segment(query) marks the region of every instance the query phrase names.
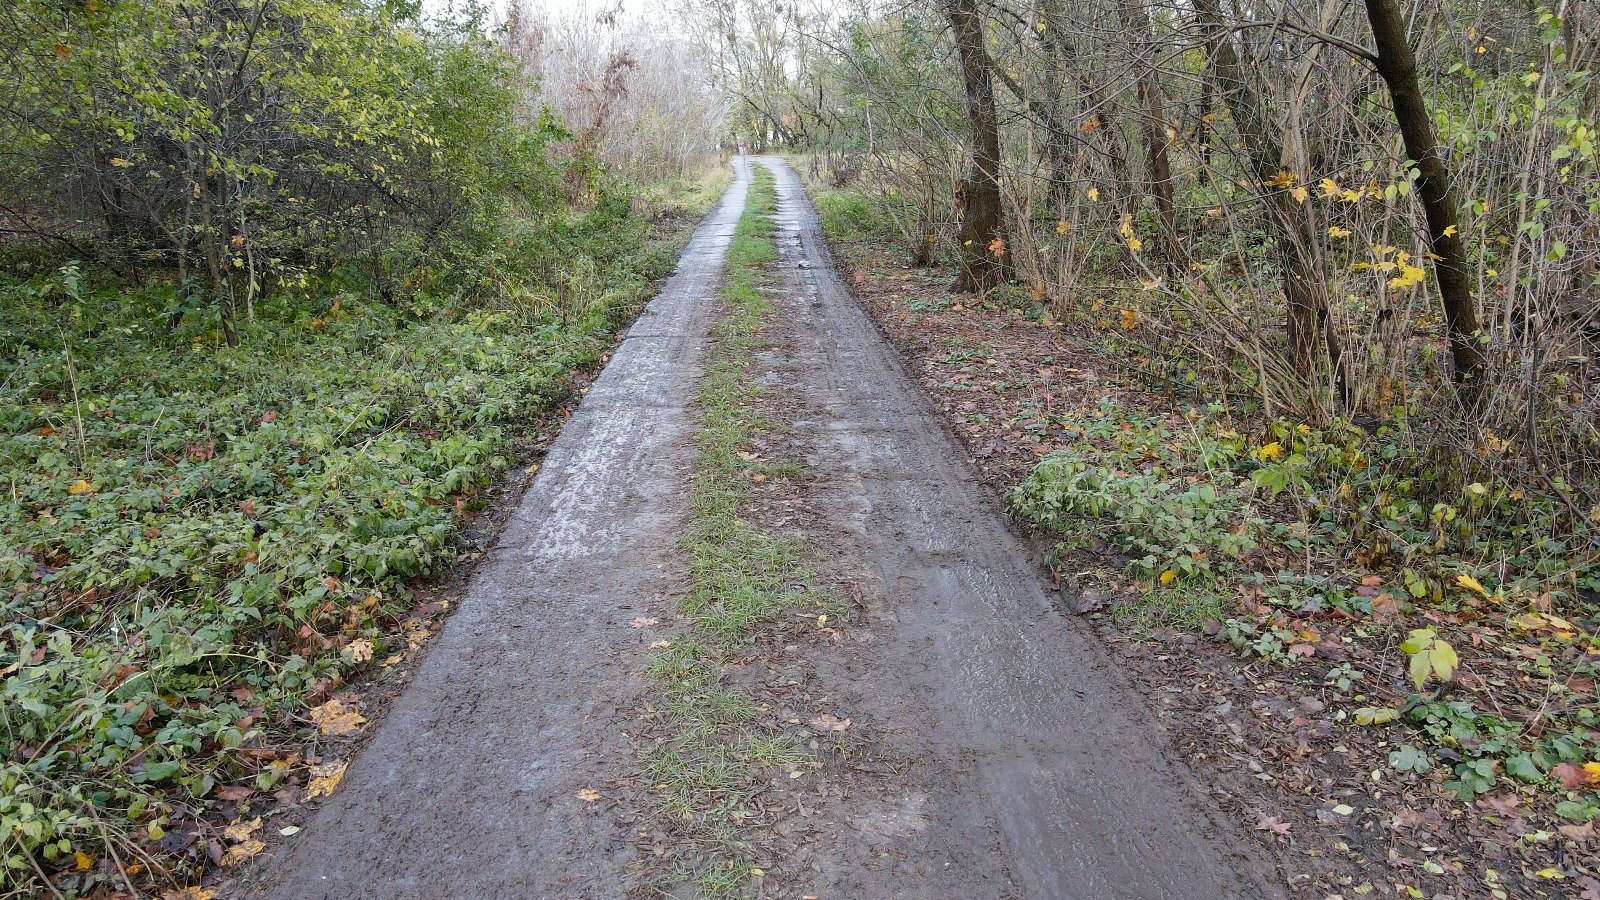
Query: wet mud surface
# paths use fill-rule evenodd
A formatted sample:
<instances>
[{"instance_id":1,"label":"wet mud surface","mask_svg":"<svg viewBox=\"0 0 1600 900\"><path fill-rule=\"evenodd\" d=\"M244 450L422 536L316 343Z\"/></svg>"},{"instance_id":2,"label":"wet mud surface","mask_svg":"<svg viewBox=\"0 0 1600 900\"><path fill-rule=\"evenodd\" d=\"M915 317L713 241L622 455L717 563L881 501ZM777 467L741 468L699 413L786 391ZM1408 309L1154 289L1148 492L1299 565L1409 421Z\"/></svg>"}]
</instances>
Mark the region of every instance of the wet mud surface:
<instances>
[{"instance_id":1,"label":"wet mud surface","mask_svg":"<svg viewBox=\"0 0 1600 900\"><path fill-rule=\"evenodd\" d=\"M849 730L823 738L820 776L774 798L758 847L772 857L759 896L838 898L1185 898L1278 896L1271 867L1214 811L1186 769L1168 757L1166 735L1086 624L1059 611L1033 559L901 363L839 278L798 178L780 159L738 160L739 177L573 416L422 667L333 794L249 895L279 898L392 897L610 898L636 894L648 851L623 803L584 803L579 791L644 794L649 785L628 784L650 632L629 622L665 609L682 576L676 557L695 425L692 413L724 255L754 164L777 175L779 274L761 376L785 425L774 454L799 458L801 485L763 514L813 545L827 588L850 604L839 629L801 623L809 638L782 638L768 656L752 651L747 676L796 724L823 713L850 721Z\"/></svg>"},{"instance_id":2,"label":"wet mud surface","mask_svg":"<svg viewBox=\"0 0 1600 900\"><path fill-rule=\"evenodd\" d=\"M632 762L620 714L644 688L638 670L644 636L629 625L668 584L661 566L673 551L683 517L682 488L690 452L688 415L727 246L744 201L748 173L745 169L690 242L676 271L641 315L547 455L537 476L410 683L334 792L247 896L305 900L313 898L606 898L623 894L631 846L612 820L575 795Z\"/></svg>"}]
</instances>

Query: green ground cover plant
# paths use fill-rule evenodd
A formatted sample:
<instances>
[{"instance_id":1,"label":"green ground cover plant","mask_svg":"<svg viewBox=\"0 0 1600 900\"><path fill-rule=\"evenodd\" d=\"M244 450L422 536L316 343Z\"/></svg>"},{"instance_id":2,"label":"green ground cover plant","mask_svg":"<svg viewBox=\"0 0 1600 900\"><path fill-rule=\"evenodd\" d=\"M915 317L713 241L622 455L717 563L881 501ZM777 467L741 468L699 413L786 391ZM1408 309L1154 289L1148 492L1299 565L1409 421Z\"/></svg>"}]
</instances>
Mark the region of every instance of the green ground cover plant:
<instances>
[{"instance_id":1,"label":"green ground cover plant","mask_svg":"<svg viewBox=\"0 0 1600 900\"><path fill-rule=\"evenodd\" d=\"M561 220L515 230L510 249L463 280L424 274L404 302L385 302L364 273L342 270L260 299L229 345L216 322L197 316L169 329L166 313L180 296L172 281L128 282L100 268L35 253L14 253L0 282L0 600L6 609L0 639L0 834L5 842L0 882L15 890L48 875L57 890L84 892L130 866L159 874L167 830L201 820L230 785L270 792L284 773L251 753L305 713L305 697L407 644L396 632L411 582L445 573L459 550L457 535L490 480L518 457L520 441L571 393L575 373L593 366L675 256L675 240L653 239L622 198Z\"/></svg>"},{"instance_id":2,"label":"green ground cover plant","mask_svg":"<svg viewBox=\"0 0 1600 900\"><path fill-rule=\"evenodd\" d=\"M764 341L759 334L771 304L762 291L776 253L771 237L775 196L772 175L759 169L728 253L722 315L712 330L713 346L697 402L701 418L691 491L692 519L682 547L688 558L690 583L677 608L690 627L656 655L647 669L660 695L668 735L644 760L645 775L653 786L657 816L684 837L687 845L651 881L663 895L691 883L703 897L741 896L754 873L744 832L763 769L797 767L807 754L791 736L772 732L753 698L723 674L731 654L755 636L760 627L787 610L823 608L822 597L802 586L810 577L805 547L790 537L774 534L740 514L750 494L751 478L784 478L783 468L758 462L752 453L751 435L771 428L750 403L762 389L753 382L753 357Z\"/></svg>"}]
</instances>

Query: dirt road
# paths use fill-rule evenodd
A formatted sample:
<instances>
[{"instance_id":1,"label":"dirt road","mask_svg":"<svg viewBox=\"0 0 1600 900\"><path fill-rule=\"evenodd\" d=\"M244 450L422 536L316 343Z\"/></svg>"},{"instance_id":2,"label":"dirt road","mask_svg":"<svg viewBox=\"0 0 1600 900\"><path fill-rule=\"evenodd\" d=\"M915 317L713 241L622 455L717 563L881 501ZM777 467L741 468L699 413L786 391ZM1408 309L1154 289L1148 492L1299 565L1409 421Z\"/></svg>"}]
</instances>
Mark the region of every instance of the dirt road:
<instances>
[{"instance_id":1,"label":"dirt road","mask_svg":"<svg viewBox=\"0 0 1600 900\"><path fill-rule=\"evenodd\" d=\"M1244 851L1236 826L1216 820L1184 767L1166 758L1143 699L1124 683L1090 633L1055 608L1027 551L838 276L797 176L780 160L756 158L778 176L781 292L775 301L768 376L799 402L791 429L806 445L815 543L859 596L860 617L845 640L807 666L810 676L892 756L910 762L875 784L864 775L829 793L804 864L783 868L787 881L763 883L763 896L890 897L1181 898L1273 896L1270 868ZM739 160L737 180L567 426L466 598L335 794L264 873L253 893L279 898L620 897L637 888L639 861L627 816L599 815L575 795L590 784L615 783L634 767L627 732L643 691L644 635L627 625L673 589L693 426L691 409L725 249L748 183L750 161Z\"/></svg>"}]
</instances>

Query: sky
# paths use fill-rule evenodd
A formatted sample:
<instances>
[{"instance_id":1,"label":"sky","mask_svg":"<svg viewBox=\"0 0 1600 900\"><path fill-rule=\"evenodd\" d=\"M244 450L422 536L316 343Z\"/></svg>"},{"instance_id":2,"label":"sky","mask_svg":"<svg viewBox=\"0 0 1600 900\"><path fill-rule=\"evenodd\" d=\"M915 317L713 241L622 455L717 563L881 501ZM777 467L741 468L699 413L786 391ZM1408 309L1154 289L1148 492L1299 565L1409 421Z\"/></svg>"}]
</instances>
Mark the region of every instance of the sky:
<instances>
[{"instance_id":1,"label":"sky","mask_svg":"<svg viewBox=\"0 0 1600 900\"><path fill-rule=\"evenodd\" d=\"M547 11L554 17L563 17L568 15L588 13L615 4L618 0L529 0L529 6ZM626 18L649 18L664 5L662 0L620 0ZM425 11L437 11L448 7L451 0L423 0L422 4ZM508 0L483 0L498 16L502 16Z\"/></svg>"}]
</instances>

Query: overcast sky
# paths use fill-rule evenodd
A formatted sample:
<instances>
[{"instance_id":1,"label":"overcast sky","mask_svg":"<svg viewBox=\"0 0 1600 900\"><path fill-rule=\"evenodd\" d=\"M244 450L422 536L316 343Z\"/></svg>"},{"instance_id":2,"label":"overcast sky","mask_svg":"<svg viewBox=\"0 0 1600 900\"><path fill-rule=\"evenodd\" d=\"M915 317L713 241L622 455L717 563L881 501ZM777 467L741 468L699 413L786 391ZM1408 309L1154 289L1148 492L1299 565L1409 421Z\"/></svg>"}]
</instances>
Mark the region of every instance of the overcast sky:
<instances>
[{"instance_id":1,"label":"overcast sky","mask_svg":"<svg viewBox=\"0 0 1600 900\"><path fill-rule=\"evenodd\" d=\"M548 11L554 17L564 17L571 14L591 12L615 4L617 0L528 0L531 7ZM662 0L620 0L626 18L652 18L664 5ZM431 11L444 9L450 5L450 0L423 0L423 9ZM495 12L497 18L502 17L508 0L483 0Z\"/></svg>"}]
</instances>

